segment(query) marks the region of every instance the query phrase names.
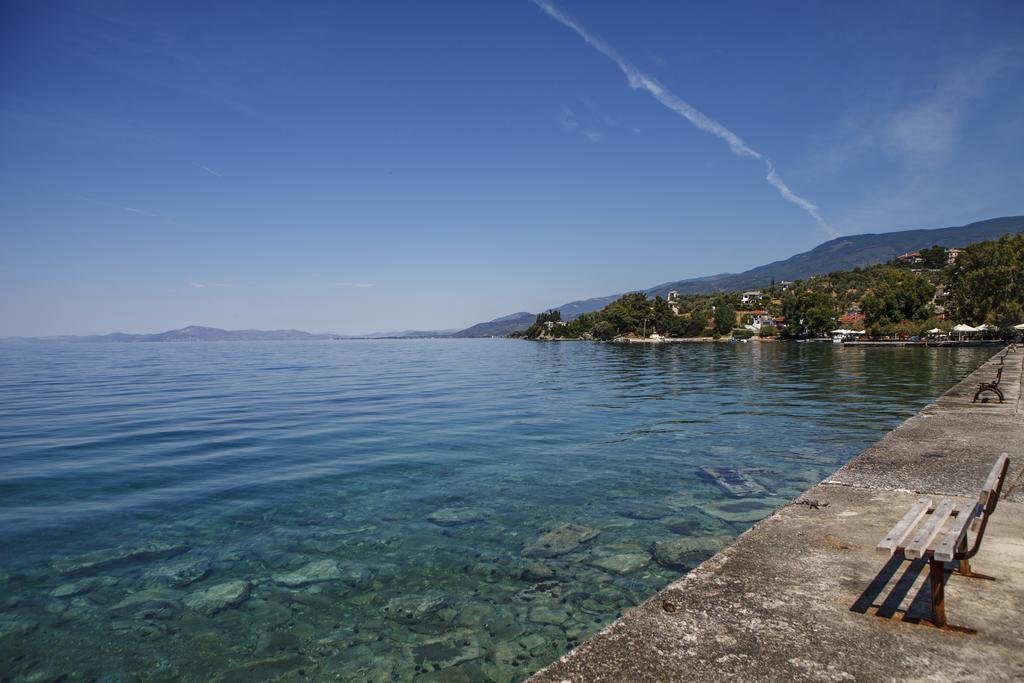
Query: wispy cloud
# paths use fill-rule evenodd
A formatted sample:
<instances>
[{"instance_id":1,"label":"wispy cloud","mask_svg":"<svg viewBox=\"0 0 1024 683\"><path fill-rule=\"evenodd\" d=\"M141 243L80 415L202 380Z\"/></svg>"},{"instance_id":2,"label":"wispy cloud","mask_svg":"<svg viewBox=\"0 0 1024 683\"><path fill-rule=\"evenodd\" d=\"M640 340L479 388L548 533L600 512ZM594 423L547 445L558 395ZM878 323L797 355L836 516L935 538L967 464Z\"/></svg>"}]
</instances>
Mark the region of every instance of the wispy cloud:
<instances>
[{"instance_id":1,"label":"wispy cloud","mask_svg":"<svg viewBox=\"0 0 1024 683\"><path fill-rule=\"evenodd\" d=\"M911 160L929 162L941 159L957 144L964 121L974 104L988 94L994 81L1003 74L1019 65L1020 57L1017 51L996 50L969 64L965 64L942 75L928 94L884 117L865 141L880 147L891 156L907 158Z\"/></svg>"},{"instance_id":2,"label":"wispy cloud","mask_svg":"<svg viewBox=\"0 0 1024 683\"><path fill-rule=\"evenodd\" d=\"M821 215L819 209L810 201L793 193L780 176L770 159L750 147L742 139L720 123L702 113L660 84L657 80L641 71L608 44L592 34L573 18L545 0L531 0L548 16L575 32L591 47L612 61L623 73L633 89L646 91L660 103L686 119L697 128L723 140L734 154L761 160L767 171L766 180L777 189L782 197L805 210L830 237L835 237L839 234Z\"/></svg>"},{"instance_id":3,"label":"wispy cloud","mask_svg":"<svg viewBox=\"0 0 1024 683\"><path fill-rule=\"evenodd\" d=\"M963 136L970 128L967 124L982 100L989 99L996 93L1001 79L1024 64L1024 50L1003 45L951 69L946 69L916 80L923 84L915 89L896 79L889 82L888 92L873 92L869 98L859 98L847 107L847 113L839 122L835 130L820 140L802 166L802 173L812 176L839 173L868 153L881 152L902 171L917 173L927 170L933 172L954 160Z\"/></svg>"},{"instance_id":4,"label":"wispy cloud","mask_svg":"<svg viewBox=\"0 0 1024 683\"><path fill-rule=\"evenodd\" d=\"M579 124L574 112L570 107L563 107L558 116L557 119L560 125L567 131L573 131L579 128Z\"/></svg>"},{"instance_id":5,"label":"wispy cloud","mask_svg":"<svg viewBox=\"0 0 1024 683\"><path fill-rule=\"evenodd\" d=\"M563 129L569 132L577 132L593 143L600 142L605 135L600 131L591 127L583 128L580 123L575 113L570 107L566 106L561 110L556 119Z\"/></svg>"},{"instance_id":6,"label":"wispy cloud","mask_svg":"<svg viewBox=\"0 0 1024 683\"><path fill-rule=\"evenodd\" d=\"M336 282L335 286L341 287L362 288L371 288L377 286L373 283L357 282Z\"/></svg>"},{"instance_id":7,"label":"wispy cloud","mask_svg":"<svg viewBox=\"0 0 1024 683\"><path fill-rule=\"evenodd\" d=\"M227 43L207 43L196 35L175 31L166 22L157 24L140 12L129 18L109 16L93 8L82 5L50 8L48 12L52 21L73 22L75 30L72 38L62 47L81 61L86 61L124 77L182 94L278 128L283 128L263 111L248 103L253 94L245 91L244 84L253 82L255 75L249 60L232 59L228 55L238 46ZM150 68L153 63L159 63L159 68Z\"/></svg>"},{"instance_id":8,"label":"wispy cloud","mask_svg":"<svg viewBox=\"0 0 1024 683\"><path fill-rule=\"evenodd\" d=\"M189 283L191 287L199 289L222 288L230 287L233 286L227 283L211 282L201 283L203 282L190 281Z\"/></svg>"},{"instance_id":9,"label":"wispy cloud","mask_svg":"<svg viewBox=\"0 0 1024 683\"><path fill-rule=\"evenodd\" d=\"M204 171L209 174L218 178L222 178L223 177L221 173L217 172L206 166L202 164L196 162L192 162L192 165Z\"/></svg>"},{"instance_id":10,"label":"wispy cloud","mask_svg":"<svg viewBox=\"0 0 1024 683\"><path fill-rule=\"evenodd\" d=\"M109 208L118 209L125 212L144 216L159 220L168 225L176 225L176 221L167 217L137 208L100 201L80 194L77 199L88 203Z\"/></svg>"}]
</instances>

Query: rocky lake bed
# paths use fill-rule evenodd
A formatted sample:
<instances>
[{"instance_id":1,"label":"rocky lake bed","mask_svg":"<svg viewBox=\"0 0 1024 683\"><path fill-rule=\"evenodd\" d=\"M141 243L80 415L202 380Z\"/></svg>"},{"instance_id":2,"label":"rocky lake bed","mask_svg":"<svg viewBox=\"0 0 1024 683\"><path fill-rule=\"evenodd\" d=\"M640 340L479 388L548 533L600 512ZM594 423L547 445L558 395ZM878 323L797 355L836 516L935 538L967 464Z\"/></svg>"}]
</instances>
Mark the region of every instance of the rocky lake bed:
<instances>
[{"instance_id":1,"label":"rocky lake bed","mask_svg":"<svg viewBox=\"0 0 1024 683\"><path fill-rule=\"evenodd\" d=\"M310 529L285 552L258 542L232 548L168 528L163 540L108 548L53 559L0 578L4 589L0 642L19 653L3 669L12 682L58 680L143 681L204 680L216 668L220 680L368 680L516 681L586 638L677 576L725 546L744 527L714 514L718 506L676 508L669 496L638 516L630 505L594 526L579 522L552 522L530 538L516 533L518 552L483 551L457 557L438 556L404 568L386 561L389 554L400 550L380 527L350 534L326 528ZM458 534L473 526L493 525L497 515L479 507L450 506L426 514L425 521L443 535ZM776 499L747 502L763 516L769 514ZM482 534L499 539L511 530L496 527ZM75 648L61 648L63 639L74 639ZM235 519L243 527L256 520Z\"/></svg>"}]
</instances>

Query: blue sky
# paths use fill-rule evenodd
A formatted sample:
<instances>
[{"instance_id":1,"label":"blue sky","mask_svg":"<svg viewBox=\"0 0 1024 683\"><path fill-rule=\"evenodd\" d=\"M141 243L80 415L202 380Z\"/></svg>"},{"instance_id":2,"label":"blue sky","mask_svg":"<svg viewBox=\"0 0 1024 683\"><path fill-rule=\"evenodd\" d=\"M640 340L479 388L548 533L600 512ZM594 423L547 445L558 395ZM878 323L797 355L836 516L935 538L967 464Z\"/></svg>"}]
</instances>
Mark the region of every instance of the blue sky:
<instances>
[{"instance_id":1,"label":"blue sky","mask_svg":"<svg viewBox=\"0 0 1024 683\"><path fill-rule=\"evenodd\" d=\"M1024 2L703 3L563 2L546 9L533 2L8 2L0 5L0 336L157 331L192 324L343 332L460 327L510 313L717 272L742 270L811 248L833 235L956 225L1024 210ZM765 180L771 162L778 183Z\"/></svg>"}]
</instances>

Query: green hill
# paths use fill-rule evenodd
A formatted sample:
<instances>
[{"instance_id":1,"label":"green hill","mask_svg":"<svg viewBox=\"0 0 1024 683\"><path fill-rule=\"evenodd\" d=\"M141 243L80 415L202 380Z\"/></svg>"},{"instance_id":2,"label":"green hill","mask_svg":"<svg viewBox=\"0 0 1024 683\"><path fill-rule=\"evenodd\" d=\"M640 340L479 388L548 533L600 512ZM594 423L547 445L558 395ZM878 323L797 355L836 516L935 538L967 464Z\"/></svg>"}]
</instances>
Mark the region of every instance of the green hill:
<instances>
[{"instance_id":1,"label":"green hill","mask_svg":"<svg viewBox=\"0 0 1024 683\"><path fill-rule=\"evenodd\" d=\"M841 237L824 243L809 251L736 274L726 273L665 283L643 290L649 296L665 296L670 290L683 294L704 294L764 288L774 281L805 279L812 276L888 262L900 254L936 245L948 247L965 247L978 242L997 238L1003 235L1024 232L1024 215L990 219L962 226L933 229L919 229L885 233L870 233ZM473 326L454 334L459 337L501 336L524 329L523 321L532 322L534 315L527 313L517 313ZM620 298L622 293L607 296L575 301L551 308L560 311L565 320L571 320L584 313L598 311Z\"/></svg>"}]
</instances>

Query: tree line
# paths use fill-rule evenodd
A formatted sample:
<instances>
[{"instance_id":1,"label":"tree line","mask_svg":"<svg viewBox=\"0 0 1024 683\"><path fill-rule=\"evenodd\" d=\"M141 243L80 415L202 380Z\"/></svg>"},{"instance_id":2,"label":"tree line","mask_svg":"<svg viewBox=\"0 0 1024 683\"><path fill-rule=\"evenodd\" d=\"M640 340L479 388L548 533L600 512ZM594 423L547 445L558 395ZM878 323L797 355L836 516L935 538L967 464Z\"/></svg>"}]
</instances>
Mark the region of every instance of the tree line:
<instances>
[{"instance_id":1,"label":"tree line","mask_svg":"<svg viewBox=\"0 0 1024 683\"><path fill-rule=\"evenodd\" d=\"M949 329L954 323L991 324L1009 334L1013 325L1024 322L1024 233L974 244L967 248L955 263L947 265L945 248L936 246L921 250L922 267L912 268L898 261L819 276L791 283L769 285L756 307L785 320L782 330L767 325L761 329L761 335L800 338L828 335L844 314L862 314L867 333L877 336L898 334L915 335L932 328ZM653 333L671 337L748 336L752 333L737 324L740 293L675 295L671 302L660 296L650 298L643 292L630 292L599 311L583 314L571 320L563 320L559 310L543 311L528 329L511 335L533 339L545 338L609 340L624 335L649 336Z\"/></svg>"}]
</instances>

